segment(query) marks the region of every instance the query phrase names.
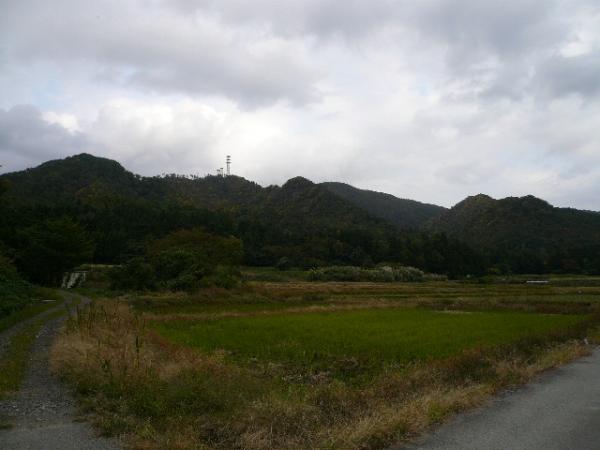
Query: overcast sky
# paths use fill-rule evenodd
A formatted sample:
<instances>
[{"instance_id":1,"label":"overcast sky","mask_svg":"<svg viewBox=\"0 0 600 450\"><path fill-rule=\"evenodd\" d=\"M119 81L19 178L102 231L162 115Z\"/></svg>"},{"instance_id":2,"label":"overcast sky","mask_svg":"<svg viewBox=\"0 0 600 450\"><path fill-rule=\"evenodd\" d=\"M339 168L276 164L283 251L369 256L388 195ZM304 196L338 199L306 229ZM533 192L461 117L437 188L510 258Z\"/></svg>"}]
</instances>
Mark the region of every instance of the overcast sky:
<instances>
[{"instance_id":1,"label":"overcast sky","mask_svg":"<svg viewBox=\"0 0 600 450\"><path fill-rule=\"evenodd\" d=\"M116 159L133 172L149 175L172 172L205 175L224 165L225 155L232 154L233 172L263 184L280 184L292 176L301 175L315 181L335 180L404 197L450 206L467 196L482 192L497 197L534 194L556 205L600 210L600 2L596 0L169 0L0 0L0 162L3 172L34 166L47 160L84 152Z\"/></svg>"}]
</instances>

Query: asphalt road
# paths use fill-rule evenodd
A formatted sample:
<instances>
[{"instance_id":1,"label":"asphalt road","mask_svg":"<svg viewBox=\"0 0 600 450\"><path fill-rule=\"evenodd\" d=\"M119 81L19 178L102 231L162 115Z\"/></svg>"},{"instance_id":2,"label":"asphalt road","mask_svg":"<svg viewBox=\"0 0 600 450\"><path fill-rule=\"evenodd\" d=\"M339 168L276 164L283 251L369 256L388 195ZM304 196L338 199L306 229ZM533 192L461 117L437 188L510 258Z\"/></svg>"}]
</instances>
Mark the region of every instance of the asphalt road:
<instances>
[{"instance_id":1,"label":"asphalt road","mask_svg":"<svg viewBox=\"0 0 600 450\"><path fill-rule=\"evenodd\" d=\"M596 350L592 356L581 359L576 362L545 374L535 382L513 392L494 398L490 404L477 410L457 416L454 420L414 444L402 448L408 449L439 450L585 450L600 449L600 350Z\"/></svg>"},{"instance_id":2,"label":"asphalt road","mask_svg":"<svg viewBox=\"0 0 600 450\"><path fill-rule=\"evenodd\" d=\"M65 316L47 321L37 335L32 349L28 368L21 388L17 394L0 401L0 418L10 426L6 429L0 429L0 450L118 450L122 448L116 440L98 437L92 427L78 418L76 404L69 390L50 372L48 357L52 342L65 319Z\"/></svg>"}]
</instances>

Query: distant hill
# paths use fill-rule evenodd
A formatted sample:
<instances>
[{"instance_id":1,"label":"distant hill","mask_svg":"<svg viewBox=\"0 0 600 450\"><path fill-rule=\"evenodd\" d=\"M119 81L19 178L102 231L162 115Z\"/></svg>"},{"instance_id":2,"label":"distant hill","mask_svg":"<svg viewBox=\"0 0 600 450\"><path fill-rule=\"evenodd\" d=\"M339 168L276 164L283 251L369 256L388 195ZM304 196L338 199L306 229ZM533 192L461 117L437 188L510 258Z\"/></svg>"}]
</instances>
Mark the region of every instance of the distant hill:
<instances>
[{"instance_id":1,"label":"distant hill","mask_svg":"<svg viewBox=\"0 0 600 450\"><path fill-rule=\"evenodd\" d=\"M320 183L332 192L351 203L371 214L372 216L381 218L403 229L418 229L428 222L442 215L447 209L440 206L418 202L413 200L399 198L390 194L368 190L359 189L345 183L333 182Z\"/></svg>"},{"instance_id":2,"label":"distant hill","mask_svg":"<svg viewBox=\"0 0 600 450\"><path fill-rule=\"evenodd\" d=\"M94 190L123 195L135 195L139 177L127 171L117 162L109 159L96 157L88 154L81 154L76 156L46 162L34 168L27 169L23 171L10 173L0 176L8 185L8 191L4 198L21 202L55 202L75 197Z\"/></svg>"},{"instance_id":3,"label":"distant hill","mask_svg":"<svg viewBox=\"0 0 600 450\"><path fill-rule=\"evenodd\" d=\"M285 256L295 265L309 267L324 264L370 265L379 262L397 262L452 275L480 273L491 265L502 271L524 272L600 272L600 213L555 207L532 196L496 200L484 195L469 197L450 209L395 197L388 194L358 189L343 183L314 183L302 177L292 178L281 186L262 186L238 176L187 177L173 174L159 177L144 177L131 173L114 160L83 154L45 163L35 168L0 176L0 244L17 251L26 241L18 231L52 218L70 217L86 228L95 243L94 261L111 262L139 253L146 243L173 230L201 226L213 233L234 235L243 240L246 264L272 265Z\"/></svg>"},{"instance_id":4,"label":"distant hill","mask_svg":"<svg viewBox=\"0 0 600 450\"><path fill-rule=\"evenodd\" d=\"M272 264L285 255L299 265L311 265L334 259L341 263L356 263L384 257L374 252L382 236L394 236L394 227L360 209L324 188L300 177L292 179L282 186L264 187L237 176L211 176L192 178L175 175L159 177L141 177L128 171L115 161L86 154L82 154L60 160L50 161L28 170L2 175L0 179L6 186L0 205L6 212L0 211L0 240L13 247L23 245L16 231L50 217L68 215L84 225L93 236L96 243L96 259L105 262L113 261L122 254L135 253L145 240L161 236L173 229L200 226L217 233L234 234L243 239L247 264Z\"/></svg>"},{"instance_id":5,"label":"distant hill","mask_svg":"<svg viewBox=\"0 0 600 450\"><path fill-rule=\"evenodd\" d=\"M125 198L151 202L155 204L177 204L213 210L229 210L251 212L257 216L268 214L271 220L276 219L285 222L287 227L294 227L305 222L314 222L335 224L344 221L366 226L384 225L384 221L370 215L365 211L331 192L327 189L301 177L292 178L282 186L271 186L264 188L258 184L237 176L209 176L192 178L173 174L159 177L143 177L129 172L116 161L87 154L81 154L60 160L49 161L31 169L0 176L9 186L3 200L20 204L37 203L52 204L77 201L84 203L107 197Z\"/></svg>"},{"instance_id":6,"label":"distant hill","mask_svg":"<svg viewBox=\"0 0 600 450\"><path fill-rule=\"evenodd\" d=\"M215 176L209 176L193 179L173 174L162 177L143 177L129 172L116 161L87 154L80 154L63 159L50 161L31 169L2 175L0 178L8 182L9 188L5 199L21 202L57 202L89 198L96 196L114 195L160 202L168 201L208 208L214 208L249 202L263 190L259 185L239 177L232 176L226 178Z\"/></svg>"},{"instance_id":7,"label":"distant hill","mask_svg":"<svg viewBox=\"0 0 600 450\"><path fill-rule=\"evenodd\" d=\"M496 200L486 195L480 194L465 199L430 223L428 228L461 240L492 255L493 260L509 264L514 271L524 272L554 270L577 271L587 267L594 270L600 269L600 213L596 212L554 207L545 201L530 195L522 197L512 197Z\"/></svg>"}]
</instances>

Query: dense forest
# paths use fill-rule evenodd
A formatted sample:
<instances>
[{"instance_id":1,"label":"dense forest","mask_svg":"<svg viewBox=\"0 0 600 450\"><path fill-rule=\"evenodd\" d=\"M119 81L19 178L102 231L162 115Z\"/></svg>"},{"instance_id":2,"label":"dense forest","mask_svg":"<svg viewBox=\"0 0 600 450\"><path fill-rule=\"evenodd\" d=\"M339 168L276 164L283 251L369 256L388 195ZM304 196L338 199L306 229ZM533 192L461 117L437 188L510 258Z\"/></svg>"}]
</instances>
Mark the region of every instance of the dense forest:
<instances>
[{"instance_id":1,"label":"dense forest","mask_svg":"<svg viewBox=\"0 0 600 450\"><path fill-rule=\"evenodd\" d=\"M495 272L538 273L562 272L567 273L600 273L600 213L569 208L557 208L542 200L533 196L511 197L499 200L481 194L467 198L427 225L434 232L444 233L469 244L483 253Z\"/></svg>"},{"instance_id":2,"label":"dense forest","mask_svg":"<svg viewBox=\"0 0 600 450\"><path fill-rule=\"evenodd\" d=\"M99 263L119 263L144 253L148 243L176 230L201 227L211 234L238 237L243 244L243 263L250 265L277 265L283 258L292 266L352 265L369 266L381 262L392 262L415 266L427 271L459 276L470 273L480 273L483 265L480 255L464 244L438 233L401 231L395 225L373 216L325 188L298 176L281 186L263 187L239 177L206 176L201 178L172 175L157 177L140 177L127 171L115 161L84 154L60 160L47 162L35 168L2 176L2 181L7 186L0 205L0 238L8 254L29 279L39 282L53 282L65 267L53 260L55 250L67 244L62 239L79 248L83 260ZM53 233L63 236L52 241L49 236ZM46 267L57 268L51 274Z\"/></svg>"},{"instance_id":3,"label":"dense forest","mask_svg":"<svg viewBox=\"0 0 600 450\"><path fill-rule=\"evenodd\" d=\"M44 284L56 284L65 270L83 262L122 264L148 255L153 243L181 230L191 230L224 239L235 238L239 244L240 262L247 265L312 268L321 266L344 265L371 267L379 263L413 266L425 271L457 277L495 272L599 272L600 214L553 207L536 198L495 200L482 196L467 199L450 210L335 183L315 184L301 177L293 178L282 186L264 187L240 177L166 175L158 177L142 177L125 170L118 162L83 154L60 160L50 161L35 168L0 176L0 252L15 264L21 274L31 281ZM201 252L195 261L203 267Z\"/></svg>"},{"instance_id":4,"label":"dense forest","mask_svg":"<svg viewBox=\"0 0 600 450\"><path fill-rule=\"evenodd\" d=\"M397 226L402 229L419 229L432 220L441 216L447 209L440 206L418 202L414 200L398 198L390 194L368 190L359 189L345 183L333 182L320 183L332 192L358 207L366 211L373 216L381 218Z\"/></svg>"}]
</instances>

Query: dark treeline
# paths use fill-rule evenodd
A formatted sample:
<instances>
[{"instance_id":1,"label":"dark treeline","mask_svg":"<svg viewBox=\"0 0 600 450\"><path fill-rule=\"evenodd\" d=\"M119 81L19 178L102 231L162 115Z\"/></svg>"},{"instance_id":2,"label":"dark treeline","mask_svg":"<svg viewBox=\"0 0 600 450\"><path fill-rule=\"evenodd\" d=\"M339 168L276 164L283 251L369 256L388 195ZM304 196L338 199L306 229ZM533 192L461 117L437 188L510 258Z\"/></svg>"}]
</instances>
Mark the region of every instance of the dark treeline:
<instances>
[{"instance_id":1,"label":"dark treeline","mask_svg":"<svg viewBox=\"0 0 600 450\"><path fill-rule=\"evenodd\" d=\"M330 265L348 265L368 267L381 263L413 266L428 272L458 277L488 273L526 273L559 272L598 273L600 269L600 214L555 208L538 199L525 198L507 201L496 201L484 196L472 197L448 211L435 210L435 218L417 230L402 229L381 217L374 217L363 208L327 188L299 177L290 180L282 186L263 187L239 177L194 177L170 176L145 178L130 173L114 161L87 155L79 155L62 160L51 161L33 169L5 175L0 178L0 252L9 258L31 282L56 284L64 271L83 262L119 264L147 255L153 242L179 230L201 230L208 235L237 238L241 244L241 262L247 265L309 268ZM386 208L417 208L412 215L423 214L423 205L416 202L396 201L386 196ZM387 194L369 193L369 198ZM196 255L204 254L196 248Z\"/></svg>"},{"instance_id":2,"label":"dark treeline","mask_svg":"<svg viewBox=\"0 0 600 450\"><path fill-rule=\"evenodd\" d=\"M348 265L371 266L380 262L393 262L418 267L426 271L459 276L471 273L480 273L482 269L482 258L465 245L439 234L401 232L384 225L377 227L340 224L329 226L307 216L293 225L285 225L284 215L238 211L234 212L212 211L195 207L113 197L94 204L77 202L54 204L0 205L0 239L7 254L30 280L42 283L56 283L63 271L82 262L109 263L121 263L144 253L148 244L176 230L201 227L212 234L238 237L243 243L243 262L248 265L275 265L283 258L289 260L291 265L305 268L326 265Z\"/></svg>"},{"instance_id":3,"label":"dark treeline","mask_svg":"<svg viewBox=\"0 0 600 450\"><path fill-rule=\"evenodd\" d=\"M477 195L464 200L435 220L429 228L469 243L485 255L489 269L496 273L573 273L600 274L600 213L596 212L554 207L546 202L533 196L513 197L497 200L484 195Z\"/></svg>"}]
</instances>

